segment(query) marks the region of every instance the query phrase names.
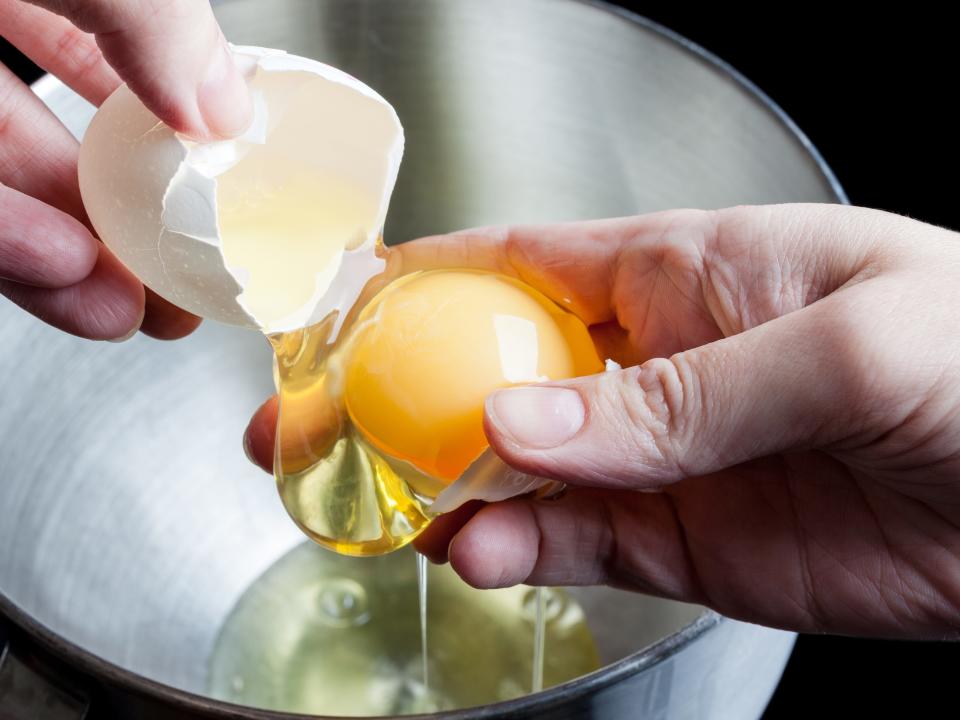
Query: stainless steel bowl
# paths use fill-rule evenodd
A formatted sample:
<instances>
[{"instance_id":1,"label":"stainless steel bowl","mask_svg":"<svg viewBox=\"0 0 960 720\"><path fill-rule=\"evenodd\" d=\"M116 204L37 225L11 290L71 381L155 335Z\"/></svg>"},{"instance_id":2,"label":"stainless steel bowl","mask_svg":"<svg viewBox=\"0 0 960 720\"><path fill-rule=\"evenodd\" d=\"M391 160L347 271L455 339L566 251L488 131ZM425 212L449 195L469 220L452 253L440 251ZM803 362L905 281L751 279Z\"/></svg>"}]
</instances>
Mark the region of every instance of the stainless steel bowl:
<instances>
[{"instance_id":1,"label":"stainless steel bowl","mask_svg":"<svg viewBox=\"0 0 960 720\"><path fill-rule=\"evenodd\" d=\"M246 462L238 445L245 421L271 387L267 344L255 334L208 324L188 340L164 345L142 337L121 345L85 342L57 333L5 302L0 308L0 636L0 717L78 718L89 707L88 718L282 717L205 698L207 660L220 626L247 586L302 539L281 507L271 482ZM840 188L812 146L782 112L730 67L664 28L600 3L559 0L231 0L216 7L227 36L236 43L275 46L332 63L366 80L395 105L406 127L408 147L387 229L390 242L477 224L552 221L622 215L680 206L708 207L784 201L844 202ZM595 587L579 591L607 666L589 676L520 700L444 715L448 717L575 717L738 718L759 716L781 673L793 643L793 635L732 621L692 607ZM79 137L93 109L51 77L39 81L34 89Z\"/></svg>"}]
</instances>

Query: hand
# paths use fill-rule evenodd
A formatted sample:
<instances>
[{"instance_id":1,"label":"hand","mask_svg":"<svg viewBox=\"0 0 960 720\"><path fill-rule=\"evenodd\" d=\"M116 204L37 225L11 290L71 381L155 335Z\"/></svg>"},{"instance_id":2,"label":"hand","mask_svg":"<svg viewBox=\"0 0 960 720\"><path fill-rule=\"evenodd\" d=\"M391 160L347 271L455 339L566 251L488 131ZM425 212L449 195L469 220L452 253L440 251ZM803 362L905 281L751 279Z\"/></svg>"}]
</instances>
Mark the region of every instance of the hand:
<instances>
[{"instance_id":1,"label":"hand","mask_svg":"<svg viewBox=\"0 0 960 720\"><path fill-rule=\"evenodd\" d=\"M555 227L481 230L405 245L405 257L442 265L476 264L518 276L558 301L568 296L572 310L589 323L602 353L626 365L652 358L619 372L496 392L487 401L485 424L490 444L505 461L523 471L566 481L570 489L556 500L517 499L485 506L476 503L436 520L417 545L435 561L446 560L473 586L605 584L708 605L733 618L802 631L938 638L957 635L960 608L960 235L878 211L833 206L789 205L704 212L684 211ZM252 457L266 458L270 405L256 416L248 434Z\"/></svg>"},{"instance_id":2,"label":"hand","mask_svg":"<svg viewBox=\"0 0 960 720\"><path fill-rule=\"evenodd\" d=\"M149 291L93 236L79 193L76 168L78 144L36 96L7 69L0 64L0 292L36 316L65 331L93 339L126 338L139 328L157 338L174 338L190 333L201 321ZM252 113L246 85L234 65L208 3L183 0L39 0L31 4L15 0L0 0L0 34L92 103L99 104L124 80L153 112L174 129L201 140L229 136L243 131Z\"/></svg>"}]
</instances>

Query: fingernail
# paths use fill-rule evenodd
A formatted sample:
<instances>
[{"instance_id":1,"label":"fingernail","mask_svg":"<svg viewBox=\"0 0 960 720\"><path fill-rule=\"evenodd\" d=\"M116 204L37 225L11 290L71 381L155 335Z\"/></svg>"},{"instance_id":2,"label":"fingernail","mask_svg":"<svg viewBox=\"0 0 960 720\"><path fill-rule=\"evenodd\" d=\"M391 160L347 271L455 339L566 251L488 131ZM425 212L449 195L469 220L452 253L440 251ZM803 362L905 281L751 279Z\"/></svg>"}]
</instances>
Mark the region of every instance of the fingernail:
<instances>
[{"instance_id":1,"label":"fingernail","mask_svg":"<svg viewBox=\"0 0 960 720\"><path fill-rule=\"evenodd\" d=\"M488 399L487 414L496 427L520 446L538 449L546 449L558 446L574 437L583 425L585 417L585 409L579 393L572 389L545 387L528 387L497 391Z\"/></svg>"},{"instance_id":2,"label":"fingernail","mask_svg":"<svg viewBox=\"0 0 960 720\"><path fill-rule=\"evenodd\" d=\"M217 51L198 90L198 105L205 124L212 134L225 138L235 137L247 129L252 119L252 104L249 91L243 77L235 65L228 46L223 41Z\"/></svg>"},{"instance_id":3,"label":"fingernail","mask_svg":"<svg viewBox=\"0 0 960 720\"><path fill-rule=\"evenodd\" d=\"M145 308L140 311L139 319L127 333L120 337L107 339L109 342L116 343L122 343L127 341L137 335L140 330L144 320L146 311Z\"/></svg>"},{"instance_id":4,"label":"fingernail","mask_svg":"<svg viewBox=\"0 0 960 720\"><path fill-rule=\"evenodd\" d=\"M125 342L130 339L137 334L140 328L139 324L134 327L127 333L121 337L108 339L109 342L116 343L121 343Z\"/></svg>"}]
</instances>

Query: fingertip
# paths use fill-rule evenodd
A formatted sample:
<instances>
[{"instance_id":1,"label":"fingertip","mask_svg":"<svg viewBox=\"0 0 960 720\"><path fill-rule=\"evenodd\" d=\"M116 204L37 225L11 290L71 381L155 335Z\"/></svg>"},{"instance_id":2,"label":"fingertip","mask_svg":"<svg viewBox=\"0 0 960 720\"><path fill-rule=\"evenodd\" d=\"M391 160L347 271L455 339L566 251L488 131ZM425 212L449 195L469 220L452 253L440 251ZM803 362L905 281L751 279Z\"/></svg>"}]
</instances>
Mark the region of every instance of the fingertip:
<instances>
[{"instance_id":1,"label":"fingertip","mask_svg":"<svg viewBox=\"0 0 960 720\"><path fill-rule=\"evenodd\" d=\"M424 545L424 541L420 535L413 543L414 547L418 553L426 557L428 561L435 565L445 565L448 561L446 547L438 552L434 548Z\"/></svg>"},{"instance_id":2,"label":"fingertip","mask_svg":"<svg viewBox=\"0 0 960 720\"><path fill-rule=\"evenodd\" d=\"M522 583L533 573L538 559L539 531L531 509L522 501L509 501L491 505L482 509L455 535L449 546L448 554L451 565L464 581L477 589L487 589L508 587Z\"/></svg>"},{"instance_id":3,"label":"fingertip","mask_svg":"<svg viewBox=\"0 0 960 720\"><path fill-rule=\"evenodd\" d=\"M258 465L251 443L250 436L250 430L249 425L244 432L242 439L242 445L246 458L253 464Z\"/></svg>"},{"instance_id":4,"label":"fingertip","mask_svg":"<svg viewBox=\"0 0 960 720\"><path fill-rule=\"evenodd\" d=\"M220 41L204 77L197 91L197 102L207 133L214 138L227 139L241 135L250 125L253 118L253 106L248 86L237 66L232 53L222 37Z\"/></svg>"},{"instance_id":5,"label":"fingertip","mask_svg":"<svg viewBox=\"0 0 960 720\"><path fill-rule=\"evenodd\" d=\"M436 564L442 564L448 561L447 553L451 540L478 511L487 505L483 501L472 500L449 512L440 515L433 519L425 531L418 536L414 542L416 549L430 560Z\"/></svg>"},{"instance_id":6,"label":"fingertip","mask_svg":"<svg viewBox=\"0 0 960 720\"><path fill-rule=\"evenodd\" d=\"M161 322L148 309L139 330L144 334L156 340L169 341L180 339L190 335L201 325L202 319L185 311L174 318L166 318Z\"/></svg>"},{"instance_id":7,"label":"fingertip","mask_svg":"<svg viewBox=\"0 0 960 720\"><path fill-rule=\"evenodd\" d=\"M278 404L278 396L274 395L262 404L253 415L244 434L243 446L248 459L266 472L272 473L277 420Z\"/></svg>"},{"instance_id":8,"label":"fingertip","mask_svg":"<svg viewBox=\"0 0 960 720\"><path fill-rule=\"evenodd\" d=\"M183 0L160 12L149 2L70 3L78 7L65 10L65 14L86 30L94 33L104 57L131 89L156 116L174 130L198 141L212 141L232 138L242 133L252 121L252 101L244 78L226 41L208 2ZM151 23L143 23L144 13L151 13Z\"/></svg>"},{"instance_id":9,"label":"fingertip","mask_svg":"<svg viewBox=\"0 0 960 720\"><path fill-rule=\"evenodd\" d=\"M145 314L139 330L151 338L165 341L183 338L196 330L202 322L202 318L188 312L164 299L148 288L145 288Z\"/></svg>"},{"instance_id":10,"label":"fingertip","mask_svg":"<svg viewBox=\"0 0 960 720\"><path fill-rule=\"evenodd\" d=\"M61 301L68 311L73 313L76 328L71 331L89 339L121 342L133 336L139 328L144 318L145 306L144 288L138 279L117 260L104 245L99 245L98 259L91 273L80 283L62 291ZM71 302L71 296L77 298Z\"/></svg>"}]
</instances>

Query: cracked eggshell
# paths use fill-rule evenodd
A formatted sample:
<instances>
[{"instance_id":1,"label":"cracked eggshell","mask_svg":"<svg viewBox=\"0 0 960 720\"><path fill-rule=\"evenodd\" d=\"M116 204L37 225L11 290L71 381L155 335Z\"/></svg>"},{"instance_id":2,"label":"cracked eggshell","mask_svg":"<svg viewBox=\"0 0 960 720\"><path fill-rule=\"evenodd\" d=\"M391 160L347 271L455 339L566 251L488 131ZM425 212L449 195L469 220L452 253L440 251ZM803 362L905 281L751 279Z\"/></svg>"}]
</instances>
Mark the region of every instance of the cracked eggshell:
<instances>
[{"instance_id":1,"label":"cracked eggshell","mask_svg":"<svg viewBox=\"0 0 960 720\"><path fill-rule=\"evenodd\" d=\"M209 143L193 143L163 124L123 85L102 104L83 139L79 160L80 190L89 216L100 238L146 285L171 302L201 316L269 332L289 330L316 322L355 293L338 286L337 272L342 265L368 267L383 224L403 153L403 131L394 109L373 90L343 72L319 62L264 48L236 47L233 52L248 81L254 101L254 121L245 134L234 140ZM249 267L227 263L217 197L220 180L250 157L257 172L232 176L253 187L244 187L241 202L249 205L249 193L264 203L279 200L277 213L296 213L282 203L283 186L255 187L284 176L324 178L316 192L339 192L343 182L366 198L346 232L338 225L342 238L322 267L310 267L313 291L308 300L258 316L242 295L252 276L264 267L303 273L303 260L283 247L284 233L264 231L254 239L269 255L269 262L248 261ZM297 228L299 238L311 238L309 227ZM290 269L277 264L285 257L291 257ZM285 227L297 221L288 217Z\"/></svg>"},{"instance_id":2,"label":"cracked eggshell","mask_svg":"<svg viewBox=\"0 0 960 720\"><path fill-rule=\"evenodd\" d=\"M444 489L428 507L432 513L440 514L452 511L471 500L481 500L485 502L496 502L535 491L550 485L563 486L555 481L526 474L512 468L502 461L489 447L468 467L454 483Z\"/></svg>"}]
</instances>

